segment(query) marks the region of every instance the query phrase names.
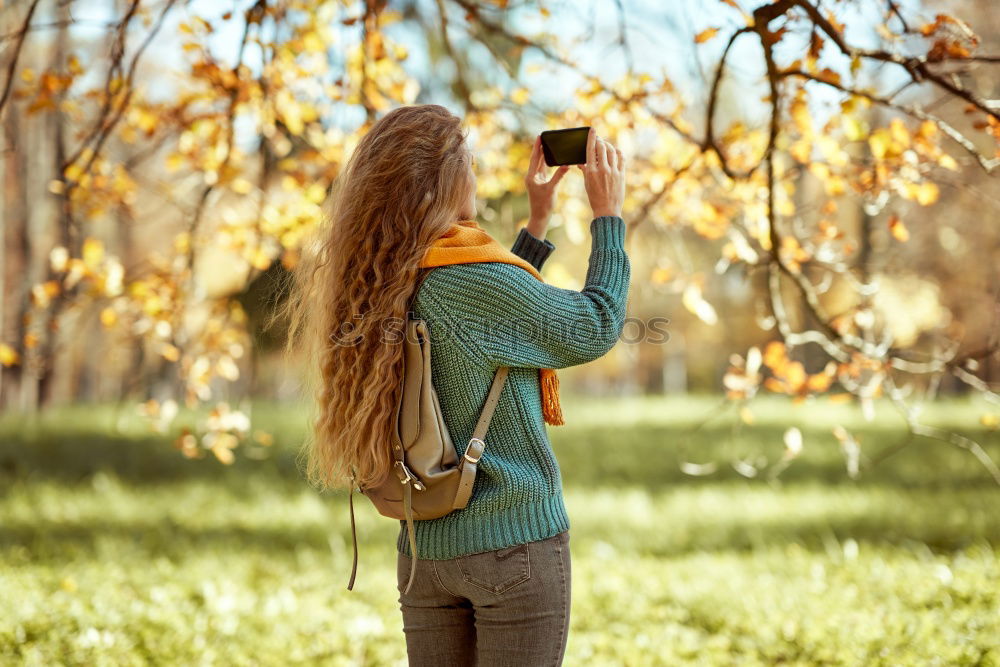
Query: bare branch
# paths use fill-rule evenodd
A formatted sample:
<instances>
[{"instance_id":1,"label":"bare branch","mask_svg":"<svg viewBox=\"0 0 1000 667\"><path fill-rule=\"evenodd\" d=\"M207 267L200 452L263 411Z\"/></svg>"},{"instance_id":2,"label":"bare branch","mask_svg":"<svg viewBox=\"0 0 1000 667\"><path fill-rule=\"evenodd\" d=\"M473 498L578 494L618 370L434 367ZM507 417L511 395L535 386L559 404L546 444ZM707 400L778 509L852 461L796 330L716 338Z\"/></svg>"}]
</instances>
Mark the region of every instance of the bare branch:
<instances>
[{"instance_id":1,"label":"bare branch","mask_svg":"<svg viewBox=\"0 0 1000 667\"><path fill-rule=\"evenodd\" d=\"M903 16L897 4L894 0L886 0L889 8L890 15L895 15L899 20L903 28L903 32L907 33L911 32L909 25Z\"/></svg>"},{"instance_id":2,"label":"bare branch","mask_svg":"<svg viewBox=\"0 0 1000 667\"><path fill-rule=\"evenodd\" d=\"M117 22L96 21L83 19L68 19L68 20L39 23L25 26L17 30L0 35L0 42L16 37L21 37L27 33L50 29L57 29L72 26L89 26L103 28L112 28L116 26Z\"/></svg>"},{"instance_id":3,"label":"bare branch","mask_svg":"<svg viewBox=\"0 0 1000 667\"><path fill-rule=\"evenodd\" d=\"M456 55L452 46L448 31L448 21L447 14L443 0L436 0L438 10L441 24L440 28L442 42L450 58L455 65L456 71L456 79L466 110L475 110L476 106L471 99L471 92L466 80L463 63Z\"/></svg>"},{"instance_id":4,"label":"bare branch","mask_svg":"<svg viewBox=\"0 0 1000 667\"><path fill-rule=\"evenodd\" d=\"M34 0L29 7L16 43L13 48L13 52L8 67L7 77L2 94L0 97L0 114L2 114L10 95L17 65L25 38L32 18L41 0Z\"/></svg>"},{"instance_id":5,"label":"bare branch","mask_svg":"<svg viewBox=\"0 0 1000 667\"><path fill-rule=\"evenodd\" d=\"M132 58L124 84L124 96L109 120L108 116L114 103L113 82L116 76L120 72L125 49L125 40L127 28L139 6L141 0L133 0L133 3L120 23L115 43L112 49L112 63L109 68L105 84L106 98L103 107L93 128L77 150L62 166L63 179L67 167L77 162L90 143L94 143L90 156L80 173L86 173L98 157L104 144L127 110L134 90L133 82L137 66L143 54L161 28L167 15L177 0L168 0L154 25ZM68 188L74 188L79 181L67 180Z\"/></svg>"},{"instance_id":6,"label":"bare branch","mask_svg":"<svg viewBox=\"0 0 1000 667\"><path fill-rule=\"evenodd\" d=\"M624 7L621 0L616 0L619 20L619 35L618 42L624 51L626 63L626 71L631 73L634 69L634 61L630 45L627 38L627 26Z\"/></svg>"},{"instance_id":7,"label":"bare branch","mask_svg":"<svg viewBox=\"0 0 1000 667\"><path fill-rule=\"evenodd\" d=\"M751 31L748 26L737 31L731 35L723 51L711 85L706 113L705 138L701 145L703 150L710 149L715 152L719 158L721 166L726 175L735 180L749 177L761 164L756 165L751 169L741 174L734 174L728 166L726 158L715 140L714 126L715 110L718 98L721 79L723 75L726 61L729 52L737 38L741 35Z\"/></svg>"},{"instance_id":8,"label":"bare branch","mask_svg":"<svg viewBox=\"0 0 1000 667\"><path fill-rule=\"evenodd\" d=\"M996 483L1000 486L1000 469L979 443L961 434L918 422L912 411L903 400L891 377L887 375L886 382L889 386L888 394L906 419L911 433L947 442L970 452L990 474Z\"/></svg>"}]
</instances>

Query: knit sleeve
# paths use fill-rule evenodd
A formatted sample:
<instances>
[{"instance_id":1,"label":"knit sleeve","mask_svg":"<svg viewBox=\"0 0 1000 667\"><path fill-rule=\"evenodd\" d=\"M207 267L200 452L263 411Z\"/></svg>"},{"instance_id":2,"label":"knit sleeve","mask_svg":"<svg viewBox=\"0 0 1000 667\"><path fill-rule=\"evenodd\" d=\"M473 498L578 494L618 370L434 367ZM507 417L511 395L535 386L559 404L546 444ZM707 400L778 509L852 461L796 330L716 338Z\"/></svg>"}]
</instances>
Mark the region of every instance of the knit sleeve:
<instances>
[{"instance_id":1,"label":"knit sleeve","mask_svg":"<svg viewBox=\"0 0 1000 667\"><path fill-rule=\"evenodd\" d=\"M539 239L522 227L511 249L511 251L529 262L538 270L540 270L545 261L555 248L554 244L547 239Z\"/></svg>"},{"instance_id":2,"label":"knit sleeve","mask_svg":"<svg viewBox=\"0 0 1000 667\"><path fill-rule=\"evenodd\" d=\"M591 221L591 249L585 285L581 291L560 288L540 281L523 268L508 263L484 262L446 267L455 271L431 274L436 285L429 296L436 310L448 313L449 327L457 327L454 334L490 365L548 368L561 368L589 362L606 354L615 344L623 329L630 276L630 263L624 248L624 220L617 216L598 216Z\"/></svg>"}]
</instances>

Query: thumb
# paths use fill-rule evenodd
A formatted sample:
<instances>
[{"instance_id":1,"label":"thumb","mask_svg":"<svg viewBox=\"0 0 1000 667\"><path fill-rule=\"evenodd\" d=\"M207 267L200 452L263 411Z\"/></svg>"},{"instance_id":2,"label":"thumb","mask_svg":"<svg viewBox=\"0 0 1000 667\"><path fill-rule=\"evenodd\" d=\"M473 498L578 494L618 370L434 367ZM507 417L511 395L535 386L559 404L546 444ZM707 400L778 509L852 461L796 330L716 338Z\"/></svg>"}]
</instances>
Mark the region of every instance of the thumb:
<instances>
[{"instance_id":1,"label":"thumb","mask_svg":"<svg viewBox=\"0 0 1000 667\"><path fill-rule=\"evenodd\" d=\"M554 186L559 183L559 182L568 171L570 166L564 165L559 167L553 176L550 180L551 185Z\"/></svg>"}]
</instances>

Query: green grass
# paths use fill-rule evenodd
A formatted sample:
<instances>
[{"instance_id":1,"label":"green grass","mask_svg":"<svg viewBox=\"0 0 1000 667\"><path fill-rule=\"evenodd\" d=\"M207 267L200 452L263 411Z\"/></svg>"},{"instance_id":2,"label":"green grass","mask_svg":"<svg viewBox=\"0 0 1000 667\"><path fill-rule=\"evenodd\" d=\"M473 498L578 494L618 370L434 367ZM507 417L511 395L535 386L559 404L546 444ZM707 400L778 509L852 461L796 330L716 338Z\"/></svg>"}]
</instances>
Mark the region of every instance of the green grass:
<instances>
[{"instance_id":1,"label":"green grass","mask_svg":"<svg viewBox=\"0 0 1000 667\"><path fill-rule=\"evenodd\" d=\"M887 404L879 404L874 422L865 422L854 407L819 402L799 406L769 395L754 403L755 422L744 426L714 397L564 400L567 426L549 429L561 465L571 523L573 602L566 665L782 664L1000 665L1000 489L969 453L941 441L919 438L856 480L848 479L832 426L839 423L853 431L869 455L904 438L903 420ZM72 406L32 419L6 414L0 425L0 664L404 665L405 649L395 585L395 521L379 516L362 496L356 499L361 560L354 591L345 590L352 565L347 493L319 495L302 481L293 459L306 422L305 410L257 403L253 426L275 433L276 444L227 467L213 460L188 461L129 413L102 406ZM979 415L997 409L968 399L928 405L925 420L977 439L1000 461L1000 433L980 427ZM792 424L804 431L804 453L775 481L744 478L728 464L732 458L773 463L782 456L782 432ZM714 475L693 478L678 471L678 461L721 462Z\"/></svg>"}]
</instances>

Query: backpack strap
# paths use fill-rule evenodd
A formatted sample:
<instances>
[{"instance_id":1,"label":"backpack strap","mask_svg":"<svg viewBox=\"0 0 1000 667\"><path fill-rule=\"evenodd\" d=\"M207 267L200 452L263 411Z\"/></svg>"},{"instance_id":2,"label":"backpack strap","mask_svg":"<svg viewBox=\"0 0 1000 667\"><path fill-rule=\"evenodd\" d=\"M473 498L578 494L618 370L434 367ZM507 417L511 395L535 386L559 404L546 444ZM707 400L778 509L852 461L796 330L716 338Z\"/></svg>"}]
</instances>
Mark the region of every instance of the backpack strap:
<instances>
[{"instance_id":1,"label":"backpack strap","mask_svg":"<svg viewBox=\"0 0 1000 667\"><path fill-rule=\"evenodd\" d=\"M510 368L502 365L497 370L480 416L463 456L461 477L455 503L455 507L465 507L470 499L478 462L481 457L485 447L484 439L496 408Z\"/></svg>"}]
</instances>

